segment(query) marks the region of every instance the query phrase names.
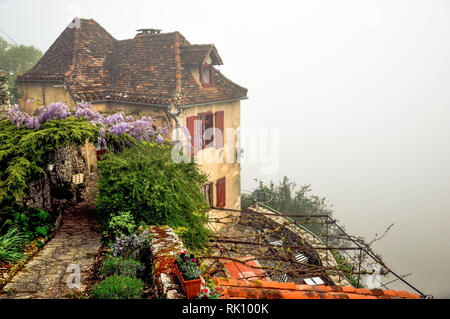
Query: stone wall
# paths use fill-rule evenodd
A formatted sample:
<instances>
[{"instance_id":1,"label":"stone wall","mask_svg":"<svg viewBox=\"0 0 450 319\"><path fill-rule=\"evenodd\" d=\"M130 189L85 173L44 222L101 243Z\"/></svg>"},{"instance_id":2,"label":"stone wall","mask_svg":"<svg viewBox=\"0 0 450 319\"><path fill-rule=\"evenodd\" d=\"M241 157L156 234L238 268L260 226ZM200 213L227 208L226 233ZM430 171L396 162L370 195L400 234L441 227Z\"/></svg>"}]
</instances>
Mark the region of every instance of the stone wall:
<instances>
[{"instance_id":1,"label":"stone wall","mask_svg":"<svg viewBox=\"0 0 450 319\"><path fill-rule=\"evenodd\" d=\"M152 235L152 245L151 249L153 261L153 273L155 282L157 289L158 298L169 299L180 299L185 298L184 292L177 278L174 268L174 262L178 254L186 249L180 239L170 227L162 226L152 226L149 231L149 234Z\"/></svg>"},{"instance_id":2,"label":"stone wall","mask_svg":"<svg viewBox=\"0 0 450 319\"><path fill-rule=\"evenodd\" d=\"M75 186L72 182L72 175L82 173L87 176L89 172L87 165L86 153L85 149L89 146L84 145L79 147L73 146L64 147L51 154L48 155L48 163L52 163L54 168L44 167L45 172L29 183L27 192L22 202L28 206L41 209L58 214L69 205L73 205L80 200L81 186ZM87 157L91 163L91 171L97 167L95 155Z\"/></svg>"}]
</instances>

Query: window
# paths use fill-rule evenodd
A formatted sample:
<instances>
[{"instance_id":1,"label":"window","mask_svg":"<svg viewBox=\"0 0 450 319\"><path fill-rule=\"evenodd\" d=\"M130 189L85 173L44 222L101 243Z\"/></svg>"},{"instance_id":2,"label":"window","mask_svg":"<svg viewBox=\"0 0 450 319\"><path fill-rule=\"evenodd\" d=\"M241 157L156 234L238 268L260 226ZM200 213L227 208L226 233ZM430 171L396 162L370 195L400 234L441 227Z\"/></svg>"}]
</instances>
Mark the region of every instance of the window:
<instances>
[{"instance_id":1,"label":"window","mask_svg":"<svg viewBox=\"0 0 450 319\"><path fill-rule=\"evenodd\" d=\"M217 207L225 207L226 203L226 181L225 177L223 177L216 182L216 186L217 202Z\"/></svg>"},{"instance_id":2,"label":"window","mask_svg":"<svg viewBox=\"0 0 450 319\"><path fill-rule=\"evenodd\" d=\"M202 64L200 68L200 81L203 87L210 87L214 86L214 79L213 66L210 64Z\"/></svg>"},{"instance_id":3,"label":"window","mask_svg":"<svg viewBox=\"0 0 450 319\"><path fill-rule=\"evenodd\" d=\"M222 148L224 145L224 111L219 111L215 113L200 113L195 116L191 116L187 118L186 122L186 126L188 130L191 137L191 143L193 149L196 145L195 153L199 150L207 147L211 147L215 145L216 148ZM214 136L219 133L215 131L218 130L223 135L219 137ZM206 130L210 129L213 128L217 129L211 132L211 130L205 134Z\"/></svg>"},{"instance_id":4,"label":"window","mask_svg":"<svg viewBox=\"0 0 450 319\"><path fill-rule=\"evenodd\" d=\"M203 192L205 199L205 201L210 205L208 206L213 206L213 185L214 184L210 183L203 186Z\"/></svg>"},{"instance_id":5,"label":"window","mask_svg":"<svg viewBox=\"0 0 450 319\"><path fill-rule=\"evenodd\" d=\"M214 132L210 130L210 131L207 132L208 129L213 129L214 127L214 117L212 113L207 113L205 114L199 114L197 119L202 123L202 129L201 133L202 135L202 149L213 146L214 136Z\"/></svg>"}]
</instances>

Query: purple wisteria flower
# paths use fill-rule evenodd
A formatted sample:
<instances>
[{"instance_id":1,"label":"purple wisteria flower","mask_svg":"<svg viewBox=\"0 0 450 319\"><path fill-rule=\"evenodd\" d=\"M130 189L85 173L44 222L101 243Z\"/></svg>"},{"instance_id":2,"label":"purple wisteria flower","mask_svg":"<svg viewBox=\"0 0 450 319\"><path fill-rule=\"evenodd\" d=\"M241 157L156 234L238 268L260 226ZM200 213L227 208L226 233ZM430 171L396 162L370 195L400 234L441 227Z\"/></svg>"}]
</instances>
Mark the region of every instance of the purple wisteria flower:
<instances>
[{"instance_id":1,"label":"purple wisteria flower","mask_svg":"<svg viewBox=\"0 0 450 319\"><path fill-rule=\"evenodd\" d=\"M18 129L20 129L20 126L27 123L30 117L27 113L20 110L19 105L15 104L8 113L7 118L9 118L13 124L16 124Z\"/></svg>"},{"instance_id":2,"label":"purple wisteria flower","mask_svg":"<svg viewBox=\"0 0 450 319\"><path fill-rule=\"evenodd\" d=\"M77 109L75 115L78 118L83 117L88 119L92 122L97 122L102 123L103 121L103 117L101 116L99 112L94 113L92 110L92 105L89 103L80 103L77 105Z\"/></svg>"},{"instance_id":3,"label":"purple wisteria flower","mask_svg":"<svg viewBox=\"0 0 450 319\"><path fill-rule=\"evenodd\" d=\"M98 146L101 148L106 148L107 144L106 137L106 133L104 128L102 126L99 131L99 136L97 140Z\"/></svg>"},{"instance_id":4,"label":"purple wisteria flower","mask_svg":"<svg viewBox=\"0 0 450 319\"><path fill-rule=\"evenodd\" d=\"M161 144L165 141L164 140L163 138L159 133L155 140L156 143Z\"/></svg>"},{"instance_id":5,"label":"purple wisteria flower","mask_svg":"<svg viewBox=\"0 0 450 319\"><path fill-rule=\"evenodd\" d=\"M50 120L55 119L63 119L73 115L72 114L64 103L60 102L56 102L58 103L52 103L47 106L44 106L40 107L39 112L39 122L42 124Z\"/></svg>"},{"instance_id":6,"label":"purple wisteria flower","mask_svg":"<svg viewBox=\"0 0 450 319\"><path fill-rule=\"evenodd\" d=\"M40 123L38 119L34 117L30 117L27 122L26 125L27 129L34 129L39 130L40 126Z\"/></svg>"},{"instance_id":7,"label":"purple wisteria flower","mask_svg":"<svg viewBox=\"0 0 450 319\"><path fill-rule=\"evenodd\" d=\"M141 141L144 140L148 141L150 138L150 136L154 135L154 131L152 126L152 122L147 119L144 117L140 119L142 120L138 120L133 123L131 123L132 127L130 131L130 135L135 138Z\"/></svg>"},{"instance_id":8,"label":"purple wisteria flower","mask_svg":"<svg viewBox=\"0 0 450 319\"><path fill-rule=\"evenodd\" d=\"M139 120L130 114L126 116L121 112L104 117L98 112L93 112L91 103L79 103L74 113L70 111L66 104L60 102L52 103L47 106L40 107L38 116L30 116L25 112L21 111L18 105L14 105L7 116L13 124L16 124L19 130L23 124L28 129L40 129L41 125L53 119L63 119L72 116L79 118L84 118L88 120L90 124L99 126L99 134L97 139L97 143L101 148L106 147L107 141L107 132L114 135L127 134L141 141L148 141L153 140L159 144L163 144L164 140L163 136L168 137L169 131L168 127L156 129L153 125L152 117L148 116L142 116Z\"/></svg>"},{"instance_id":9,"label":"purple wisteria flower","mask_svg":"<svg viewBox=\"0 0 450 319\"><path fill-rule=\"evenodd\" d=\"M120 123L116 124L109 128L109 132L112 134L117 135L125 133L129 133L129 132L131 129L131 127L129 123L125 122L118 122Z\"/></svg>"},{"instance_id":10,"label":"purple wisteria flower","mask_svg":"<svg viewBox=\"0 0 450 319\"><path fill-rule=\"evenodd\" d=\"M117 113L108 116L102 120L102 122L104 125L111 126L125 122L125 119L123 114L121 113Z\"/></svg>"}]
</instances>

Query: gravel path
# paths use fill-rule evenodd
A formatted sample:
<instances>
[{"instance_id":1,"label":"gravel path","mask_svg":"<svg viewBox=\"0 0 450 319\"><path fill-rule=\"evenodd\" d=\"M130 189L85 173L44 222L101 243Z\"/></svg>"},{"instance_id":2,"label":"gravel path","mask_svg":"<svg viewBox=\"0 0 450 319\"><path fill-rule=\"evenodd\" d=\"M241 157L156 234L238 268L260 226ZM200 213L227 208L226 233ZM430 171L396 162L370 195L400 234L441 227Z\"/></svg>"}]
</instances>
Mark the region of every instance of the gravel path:
<instances>
[{"instance_id":1,"label":"gravel path","mask_svg":"<svg viewBox=\"0 0 450 319\"><path fill-rule=\"evenodd\" d=\"M67 298L84 290L88 276L96 255L101 245L100 241L101 235L98 223L94 220L95 208L96 176L91 174L82 196L84 200L73 207L64 211L62 225L55 235L27 264L22 271L15 275L11 282L6 285L1 292L0 298L31 298L35 299L42 298L56 299L61 298ZM77 270L79 274L79 285L77 285ZM67 284L69 278L69 285Z\"/></svg>"}]
</instances>

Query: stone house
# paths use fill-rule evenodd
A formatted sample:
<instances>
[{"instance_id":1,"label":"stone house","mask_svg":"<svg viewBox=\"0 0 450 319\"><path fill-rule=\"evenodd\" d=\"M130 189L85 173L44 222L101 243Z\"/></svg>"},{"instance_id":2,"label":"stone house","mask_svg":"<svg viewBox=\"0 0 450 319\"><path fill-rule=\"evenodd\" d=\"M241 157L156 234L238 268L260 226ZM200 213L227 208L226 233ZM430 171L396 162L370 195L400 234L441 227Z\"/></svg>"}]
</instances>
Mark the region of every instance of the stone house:
<instances>
[{"instance_id":1,"label":"stone house","mask_svg":"<svg viewBox=\"0 0 450 319\"><path fill-rule=\"evenodd\" d=\"M239 134L227 133L238 131L240 124L240 101L247 98L247 90L226 78L215 66L222 65L222 60L214 44L192 44L179 32L164 33L155 29L140 29L133 39L117 40L95 21L91 19L76 19L61 34L36 65L28 71L18 76L17 81L19 92L23 95L19 103L29 114L33 114L39 109L39 103L46 104L58 101L64 102L70 107L75 107L78 102L90 102L94 110L103 113L123 111L128 114L139 114L152 116L156 126L169 127L175 139L182 140L186 138L180 128L187 127L191 136L196 132L200 133L198 138L191 138L198 142L195 154L203 171L209 175L209 182L204 188L205 198L214 206L232 208L240 208L240 189ZM207 129L212 129L213 134L204 134ZM216 161L205 161L204 158L214 158ZM222 133L223 139L218 136Z\"/></svg>"}]
</instances>

